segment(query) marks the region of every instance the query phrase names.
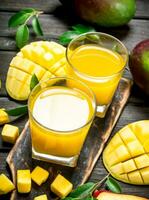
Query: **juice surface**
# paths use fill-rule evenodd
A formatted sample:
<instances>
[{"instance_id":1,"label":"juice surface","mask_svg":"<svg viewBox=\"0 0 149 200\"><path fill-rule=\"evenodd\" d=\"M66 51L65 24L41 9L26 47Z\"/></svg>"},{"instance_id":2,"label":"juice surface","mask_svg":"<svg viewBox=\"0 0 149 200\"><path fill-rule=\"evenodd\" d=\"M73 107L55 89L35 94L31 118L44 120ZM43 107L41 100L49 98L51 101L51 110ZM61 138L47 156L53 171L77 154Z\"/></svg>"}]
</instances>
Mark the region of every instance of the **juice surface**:
<instances>
[{"instance_id":1,"label":"juice surface","mask_svg":"<svg viewBox=\"0 0 149 200\"><path fill-rule=\"evenodd\" d=\"M85 93L75 90L60 86L54 86L49 89L45 89L38 93L35 97L32 103L31 107L33 116L36 120L36 121L30 116L30 125L33 147L36 152L38 152L53 155L67 157L78 155L80 151L91 123L87 125L86 124L93 114L93 107L89 98ZM42 123L42 126L38 125Z\"/></svg>"},{"instance_id":2,"label":"juice surface","mask_svg":"<svg viewBox=\"0 0 149 200\"><path fill-rule=\"evenodd\" d=\"M107 76L112 75L120 71L124 66L124 59L117 53L111 50L95 45L84 45L78 48L72 53L71 60L72 65L81 72L86 74L86 75L98 77L99 76Z\"/></svg>"},{"instance_id":3,"label":"juice surface","mask_svg":"<svg viewBox=\"0 0 149 200\"><path fill-rule=\"evenodd\" d=\"M69 59L73 67L68 66L67 68L67 72L69 76L73 77L82 81L88 85L93 91L96 96L97 103L97 107L99 105L106 105L110 104L111 101L118 84L121 77L122 71L120 71L124 68L125 62L123 58L123 57L114 51L95 45L91 44L87 44L79 47L72 52ZM83 72L84 76L79 73L77 72ZM90 76L89 78L85 76L85 75ZM76 70L73 69L75 68Z\"/></svg>"}]
</instances>

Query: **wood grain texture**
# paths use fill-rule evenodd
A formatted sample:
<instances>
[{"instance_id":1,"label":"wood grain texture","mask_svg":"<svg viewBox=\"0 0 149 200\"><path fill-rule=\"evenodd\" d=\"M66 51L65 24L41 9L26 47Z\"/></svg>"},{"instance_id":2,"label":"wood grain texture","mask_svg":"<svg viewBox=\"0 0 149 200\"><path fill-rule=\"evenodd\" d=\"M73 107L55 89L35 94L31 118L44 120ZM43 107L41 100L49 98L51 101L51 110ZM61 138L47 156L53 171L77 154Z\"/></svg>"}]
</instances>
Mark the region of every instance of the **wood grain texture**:
<instances>
[{"instance_id":1,"label":"wood grain texture","mask_svg":"<svg viewBox=\"0 0 149 200\"><path fill-rule=\"evenodd\" d=\"M18 11L23 8L31 7L39 10L43 10L46 13L52 13L57 7L61 7L62 5L58 0L54 0L48 1L50 0L44 0L44 2L43 4L43 0L29 1L31 0L22 1L24 0L3 0L3 3L0 4L0 10L2 11L6 11L10 10L16 12L14 11ZM135 15L136 17L147 18L145 17L149 18L149 4L148 0L136 0L137 8L136 15Z\"/></svg>"},{"instance_id":2,"label":"wood grain texture","mask_svg":"<svg viewBox=\"0 0 149 200\"><path fill-rule=\"evenodd\" d=\"M132 81L128 79L122 79L117 90L116 94L110 107L104 119L97 118L96 117L94 121L80 155L77 167L73 169L73 168L64 167L56 165L52 165L48 163L37 161L31 158L31 141L29 128L29 124L27 123L21 135L18 139L15 145L9 154L7 158L7 162L9 165L11 170L14 183L16 183L16 173L17 169L31 169L39 163L43 165L47 168L51 170L50 179L51 182L60 169L63 175L69 178L75 187L80 184L82 184L87 181L98 159L101 154L106 142L108 139L127 101L131 91ZM41 191L46 193L51 200L53 198L49 193L49 187L50 182L44 184ZM22 200L26 197L21 195L14 191L11 196L11 200ZM29 200L33 198L37 193L40 194L38 190L33 186L32 192L26 196ZM52 173L52 178L51 176Z\"/></svg>"}]
</instances>

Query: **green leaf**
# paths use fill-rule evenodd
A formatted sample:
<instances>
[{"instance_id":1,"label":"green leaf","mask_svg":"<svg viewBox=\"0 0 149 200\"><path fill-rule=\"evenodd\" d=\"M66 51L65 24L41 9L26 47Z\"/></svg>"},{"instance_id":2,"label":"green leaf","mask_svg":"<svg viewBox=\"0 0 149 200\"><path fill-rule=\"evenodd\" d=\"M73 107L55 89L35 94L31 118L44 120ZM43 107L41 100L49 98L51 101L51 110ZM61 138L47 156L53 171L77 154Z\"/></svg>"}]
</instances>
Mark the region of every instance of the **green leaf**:
<instances>
[{"instance_id":1,"label":"green leaf","mask_svg":"<svg viewBox=\"0 0 149 200\"><path fill-rule=\"evenodd\" d=\"M72 29L80 33L80 34L83 33L90 32L94 32L95 30L93 27L80 24L76 24L78 25L72 26Z\"/></svg>"},{"instance_id":2,"label":"green leaf","mask_svg":"<svg viewBox=\"0 0 149 200\"><path fill-rule=\"evenodd\" d=\"M43 31L42 30L38 19L37 16L34 16L34 17L32 21L32 25L33 29L36 34L36 35L41 36L43 35Z\"/></svg>"},{"instance_id":3,"label":"green leaf","mask_svg":"<svg viewBox=\"0 0 149 200\"><path fill-rule=\"evenodd\" d=\"M39 81L36 75L34 73L31 79L30 86L30 90L32 90L39 82Z\"/></svg>"},{"instance_id":4,"label":"green leaf","mask_svg":"<svg viewBox=\"0 0 149 200\"><path fill-rule=\"evenodd\" d=\"M121 187L116 180L115 181L112 177L108 177L105 183L109 190L110 190L115 193L121 193L122 191Z\"/></svg>"},{"instance_id":5,"label":"green leaf","mask_svg":"<svg viewBox=\"0 0 149 200\"><path fill-rule=\"evenodd\" d=\"M80 198L78 199L82 198L85 198L86 197L92 192L95 185L95 183L89 182L87 183L77 187L76 189L69 194L69 197L76 198Z\"/></svg>"},{"instance_id":6,"label":"green leaf","mask_svg":"<svg viewBox=\"0 0 149 200\"><path fill-rule=\"evenodd\" d=\"M25 23L28 18L32 15L35 10L30 8L26 9L25 9L15 14L9 19L8 24L9 27L16 27L20 25Z\"/></svg>"},{"instance_id":7,"label":"green leaf","mask_svg":"<svg viewBox=\"0 0 149 200\"><path fill-rule=\"evenodd\" d=\"M59 40L62 45L67 45L71 40L75 38L81 34L89 32L92 32L96 30L93 28L93 27L80 24L79 24L72 26L72 30L65 32L61 35L60 34Z\"/></svg>"},{"instance_id":8,"label":"green leaf","mask_svg":"<svg viewBox=\"0 0 149 200\"><path fill-rule=\"evenodd\" d=\"M66 197L62 200L75 200L75 198L70 197Z\"/></svg>"},{"instance_id":9,"label":"green leaf","mask_svg":"<svg viewBox=\"0 0 149 200\"><path fill-rule=\"evenodd\" d=\"M25 105L23 106L12 109L6 110L6 112L7 112L9 116L22 116L28 113L28 109L27 105Z\"/></svg>"},{"instance_id":10,"label":"green leaf","mask_svg":"<svg viewBox=\"0 0 149 200\"><path fill-rule=\"evenodd\" d=\"M18 47L21 48L25 45L27 44L29 37L29 31L27 25L22 25L17 29L16 38L16 42Z\"/></svg>"},{"instance_id":11,"label":"green leaf","mask_svg":"<svg viewBox=\"0 0 149 200\"><path fill-rule=\"evenodd\" d=\"M77 37L80 33L76 31L66 31L68 32L64 32L61 36L60 34L59 40L62 45L66 45L73 39Z\"/></svg>"}]
</instances>

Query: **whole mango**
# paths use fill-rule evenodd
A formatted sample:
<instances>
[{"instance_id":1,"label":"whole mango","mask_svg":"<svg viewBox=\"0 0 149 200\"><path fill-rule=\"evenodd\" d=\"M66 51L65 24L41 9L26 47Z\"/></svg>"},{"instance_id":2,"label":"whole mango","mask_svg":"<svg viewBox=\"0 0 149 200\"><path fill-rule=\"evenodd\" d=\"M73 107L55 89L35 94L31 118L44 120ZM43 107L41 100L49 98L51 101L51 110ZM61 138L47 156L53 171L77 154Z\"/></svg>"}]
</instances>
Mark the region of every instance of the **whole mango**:
<instances>
[{"instance_id":1,"label":"whole mango","mask_svg":"<svg viewBox=\"0 0 149 200\"><path fill-rule=\"evenodd\" d=\"M133 76L135 82L145 93L149 95L149 39L147 39L137 44L132 51L130 55L129 64L130 69Z\"/></svg>"},{"instance_id":2,"label":"whole mango","mask_svg":"<svg viewBox=\"0 0 149 200\"><path fill-rule=\"evenodd\" d=\"M108 27L112 27L121 26L128 23L133 17L135 14L136 8L136 4L135 0L68 0L70 1L64 0L60 0L67 8L68 10L68 7L73 7L78 16L83 19L89 22L94 23L101 26Z\"/></svg>"},{"instance_id":3,"label":"whole mango","mask_svg":"<svg viewBox=\"0 0 149 200\"><path fill-rule=\"evenodd\" d=\"M112 176L121 181L126 182L131 184L144 185L148 185L149 183L149 120L144 120L136 122L135 122L128 125L124 127L115 134L109 143L106 147L103 153L103 161L105 166Z\"/></svg>"},{"instance_id":4,"label":"whole mango","mask_svg":"<svg viewBox=\"0 0 149 200\"><path fill-rule=\"evenodd\" d=\"M141 197L137 196L131 195L122 194L118 194L110 192L102 192L102 194L101 192L97 198L99 200L149 200L146 198Z\"/></svg>"},{"instance_id":5,"label":"whole mango","mask_svg":"<svg viewBox=\"0 0 149 200\"><path fill-rule=\"evenodd\" d=\"M57 43L53 42L43 41L36 41L38 42L33 42L23 47L19 53L13 58L10 64L10 66L8 70L6 84L6 88L9 95L13 98L17 100L27 100L28 97L30 93L30 84L32 76L34 73L36 75L39 81L43 81L49 78L51 78L57 76L64 76L66 75L65 70L65 65L66 61L65 56L65 48L61 45Z\"/></svg>"}]
</instances>

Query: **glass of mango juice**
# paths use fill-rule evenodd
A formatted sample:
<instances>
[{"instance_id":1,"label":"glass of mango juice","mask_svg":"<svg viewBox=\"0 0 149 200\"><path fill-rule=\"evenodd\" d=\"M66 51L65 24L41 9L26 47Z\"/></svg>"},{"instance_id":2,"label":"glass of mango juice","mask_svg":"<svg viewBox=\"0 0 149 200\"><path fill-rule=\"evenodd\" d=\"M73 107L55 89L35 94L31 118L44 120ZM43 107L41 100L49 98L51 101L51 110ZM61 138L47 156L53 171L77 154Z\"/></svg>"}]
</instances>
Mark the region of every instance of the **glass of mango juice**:
<instances>
[{"instance_id":1,"label":"glass of mango juice","mask_svg":"<svg viewBox=\"0 0 149 200\"><path fill-rule=\"evenodd\" d=\"M72 167L76 166L77 160L91 124L95 116L96 108L96 102L94 94L90 88L83 83L81 81L69 78L64 78L52 78L44 82L39 83L32 91L29 97L28 103L29 113L30 130L31 134L32 142L32 157L35 159L41 160Z\"/></svg>"},{"instance_id":2,"label":"glass of mango juice","mask_svg":"<svg viewBox=\"0 0 149 200\"><path fill-rule=\"evenodd\" d=\"M96 97L97 103L97 116L102 118L104 117L109 106L111 102L127 62L128 57L128 53L126 48L121 41L114 37L110 35L104 33L96 32L89 32L91 33L86 33L79 36L71 41L67 48L66 52L67 66L67 72L68 76L69 76L82 81L90 87L94 93Z\"/></svg>"}]
</instances>

